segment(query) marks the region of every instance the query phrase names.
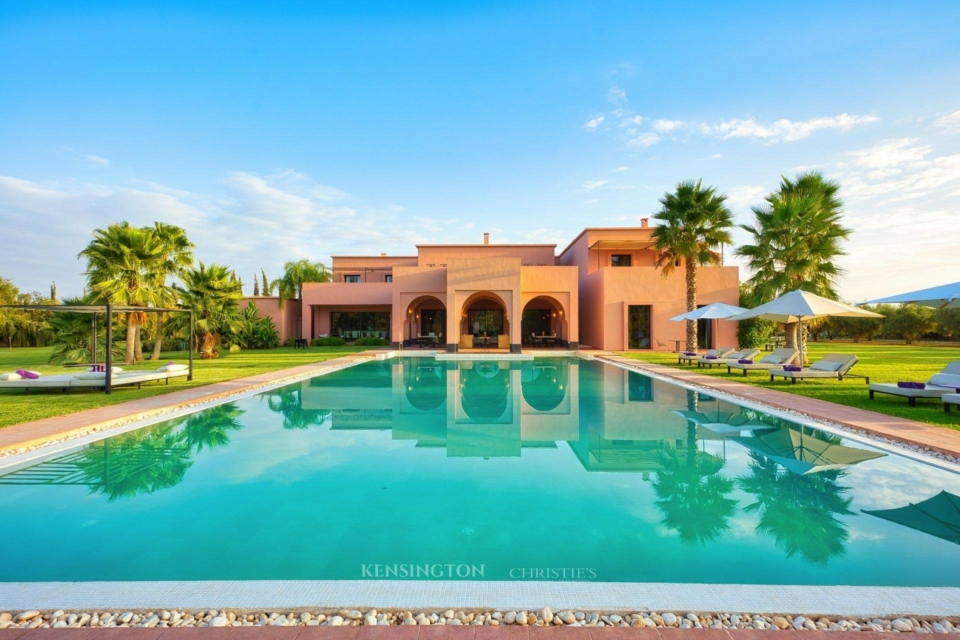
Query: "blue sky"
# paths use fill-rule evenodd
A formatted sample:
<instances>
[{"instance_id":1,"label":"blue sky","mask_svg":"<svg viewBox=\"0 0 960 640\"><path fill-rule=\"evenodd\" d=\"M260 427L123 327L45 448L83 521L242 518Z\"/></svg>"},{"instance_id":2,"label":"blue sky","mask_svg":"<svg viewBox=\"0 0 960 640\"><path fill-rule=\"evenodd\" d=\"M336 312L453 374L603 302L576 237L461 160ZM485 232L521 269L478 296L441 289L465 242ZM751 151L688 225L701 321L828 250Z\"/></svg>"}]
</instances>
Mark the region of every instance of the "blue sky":
<instances>
[{"instance_id":1,"label":"blue sky","mask_svg":"<svg viewBox=\"0 0 960 640\"><path fill-rule=\"evenodd\" d=\"M567 243L583 226L632 225L657 210L657 199L678 180L702 178L727 193L741 222L784 175L816 167L841 182L853 235L841 292L853 301L959 279L960 260L955 231L960 212L960 3L735 3L399 3L365 4L203 3L7 3L0 4L0 273L27 290L44 290L56 279L62 293L80 293L82 264L76 258L94 228L122 219L145 224L158 219L187 227L200 259L229 263L247 280L262 266L274 277L285 260L348 253L413 252L416 242L478 241L485 230L497 241Z\"/></svg>"}]
</instances>

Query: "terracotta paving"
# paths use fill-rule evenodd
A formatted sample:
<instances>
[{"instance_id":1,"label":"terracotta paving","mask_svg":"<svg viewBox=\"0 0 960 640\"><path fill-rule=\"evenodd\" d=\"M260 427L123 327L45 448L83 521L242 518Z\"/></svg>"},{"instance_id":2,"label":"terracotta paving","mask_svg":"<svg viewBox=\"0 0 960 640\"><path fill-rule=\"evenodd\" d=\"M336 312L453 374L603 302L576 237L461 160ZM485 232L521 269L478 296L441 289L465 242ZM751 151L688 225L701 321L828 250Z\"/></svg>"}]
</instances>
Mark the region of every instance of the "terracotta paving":
<instances>
[{"instance_id":1,"label":"terracotta paving","mask_svg":"<svg viewBox=\"0 0 960 640\"><path fill-rule=\"evenodd\" d=\"M680 369L613 355L605 355L601 359L643 370L676 380L778 408L802 413L816 420L823 420L914 445L918 445L947 455L960 456L960 431L935 426L921 422L884 414L739 382L735 380L704 375L691 370ZM864 394L868 393L864 386Z\"/></svg>"},{"instance_id":2,"label":"terracotta paving","mask_svg":"<svg viewBox=\"0 0 960 640\"><path fill-rule=\"evenodd\" d=\"M205 640L758 640L769 637L770 631L706 629L653 629L602 627L524 627L512 626L464 626L290 627L245 627L169 629L159 628L133 628L0 630L0 640L188 640L200 636ZM841 632L804 631L792 632L800 640L826 640L844 636ZM856 637L862 640L878 640L896 637L902 634L857 632Z\"/></svg>"},{"instance_id":3,"label":"terracotta paving","mask_svg":"<svg viewBox=\"0 0 960 640\"><path fill-rule=\"evenodd\" d=\"M146 418L202 402L212 401L285 380L307 375L361 360L367 360L375 356L376 351L367 351L338 358L183 390L141 399L18 424L0 429L0 450L32 446L53 439L76 434L82 434L94 428L103 428L139 419Z\"/></svg>"}]
</instances>

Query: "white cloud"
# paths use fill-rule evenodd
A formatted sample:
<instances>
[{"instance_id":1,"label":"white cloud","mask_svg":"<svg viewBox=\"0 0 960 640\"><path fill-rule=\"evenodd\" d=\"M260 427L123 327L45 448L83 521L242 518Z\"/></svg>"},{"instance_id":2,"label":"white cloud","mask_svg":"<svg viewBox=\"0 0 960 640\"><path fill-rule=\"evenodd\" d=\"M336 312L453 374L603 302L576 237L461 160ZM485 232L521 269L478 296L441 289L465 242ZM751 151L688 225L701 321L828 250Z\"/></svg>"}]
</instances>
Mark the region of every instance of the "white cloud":
<instances>
[{"instance_id":1,"label":"white cloud","mask_svg":"<svg viewBox=\"0 0 960 640\"><path fill-rule=\"evenodd\" d=\"M584 129L588 131L594 131L604 122L605 118L603 115L595 117L591 119L584 125Z\"/></svg>"},{"instance_id":2,"label":"white cloud","mask_svg":"<svg viewBox=\"0 0 960 640\"><path fill-rule=\"evenodd\" d=\"M81 153L68 146L64 146L60 148L63 153L72 158L85 165L104 168L108 168L111 164L108 159L98 155Z\"/></svg>"},{"instance_id":3,"label":"white cloud","mask_svg":"<svg viewBox=\"0 0 960 640\"><path fill-rule=\"evenodd\" d=\"M710 157L713 159L720 159L723 157L722 154L718 153L714 154L713 153Z\"/></svg>"},{"instance_id":4,"label":"white cloud","mask_svg":"<svg viewBox=\"0 0 960 640\"><path fill-rule=\"evenodd\" d=\"M754 205L761 204L765 196L768 194L769 190L763 186L753 185L743 185L734 187L726 192L728 204L736 208L748 208Z\"/></svg>"},{"instance_id":5,"label":"white cloud","mask_svg":"<svg viewBox=\"0 0 960 640\"><path fill-rule=\"evenodd\" d=\"M628 100L626 93L623 89L618 86L612 86L607 95L608 102L618 106L626 104Z\"/></svg>"},{"instance_id":6,"label":"white cloud","mask_svg":"<svg viewBox=\"0 0 960 640\"><path fill-rule=\"evenodd\" d=\"M843 113L837 116L812 118L804 121L778 120L770 124L759 123L752 116L745 119L734 118L715 125L701 125L701 131L706 135L713 135L725 140L739 138L755 139L764 141L769 144L797 141L808 137L818 130L831 129L847 131L856 126L878 122L881 118L870 115L851 115Z\"/></svg>"},{"instance_id":7,"label":"white cloud","mask_svg":"<svg viewBox=\"0 0 960 640\"><path fill-rule=\"evenodd\" d=\"M4 221L0 239L0 253L10 267L3 274L25 290L44 290L55 279L64 295L81 294L83 263L75 257L89 240L92 231L123 219L140 226L162 221L184 227L197 247L197 259L228 264L247 280L262 267L275 277L284 262L302 257L327 261L330 254L395 252L410 253L416 243L462 241L463 224L440 225L429 219L406 215L398 204L357 208L349 195L294 171L284 170L268 175L239 171L226 175L221 193L200 194L143 181L133 188L91 183L41 183L0 175L0 220Z\"/></svg>"},{"instance_id":8,"label":"white cloud","mask_svg":"<svg viewBox=\"0 0 960 640\"><path fill-rule=\"evenodd\" d=\"M589 192L609 184L609 180L596 180L584 182L581 187L581 191Z\"/></svg>"},{"instance_id":9,"label":"white cloud","mask_svg":"<svg viewBox=\"0 0 960 640\"><path fill-rule=\"evenodd\" d=\"M943 115L935 121L936 126L952 132L960 132L960 110L955 110L957 111Z\"/></svg>"},{"instance_id":10,"label":"white cloud","mask_svg":"<svg viewBox=\"0 0 960 640\"><path fill-rule=\"evenodd\" d=\"M623 119L618 126L623 127L634 126L638 126L642 124L644 119L641 115L636 115L631 117Z\"/></svg>"},{"instance_id":11,"label":"white cloud","mask_svg":"<svg viewBox=\"0 0 960 640\"><path fill-rule=\"evenodd\" d=\"M620 166L614 169L613 168L613 172L621 172L628 171L630 167L626 166Z\"/></svg>"},{"instance_id":12,"label":"white cloud","mask_svg":"<svg viewBox=\"0 0 960 640\"><path fill-rule=\"evenodd\" d=\"M660 137L656 134L651 132L647 132L629 140L628 144L633 147L644 149L648 148L656 144L660 141Z\"/></svg>"},{"instance_id":13,"label":"white cloud","mask_svg":"<svg viewBox=\"0 0 960 640\"><path fill-rule=\"evenodd\" d=\"M653 130L663 133L669 133L685 125L684 121L677 120L657 119L652 126Z\"/></svg>"}]
</instances>

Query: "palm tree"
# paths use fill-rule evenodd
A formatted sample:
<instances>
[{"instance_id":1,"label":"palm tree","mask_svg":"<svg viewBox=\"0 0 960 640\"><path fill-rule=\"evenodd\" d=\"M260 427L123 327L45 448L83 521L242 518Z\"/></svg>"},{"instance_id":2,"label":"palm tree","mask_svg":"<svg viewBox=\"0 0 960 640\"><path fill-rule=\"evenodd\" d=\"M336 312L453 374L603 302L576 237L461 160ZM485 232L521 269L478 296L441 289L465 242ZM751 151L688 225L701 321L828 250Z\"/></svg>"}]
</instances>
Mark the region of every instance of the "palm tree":
<instances>
[{"instance_id":1,"label":"palm tree","mask_svg":"<svg viewBox=\"0 0 960 640\"><path fill-rule=\"evenodd\" d=\"M741 227L751 235L753 242L737 248L737 255L745 257L753 274L748 281L746 305L756 306L795 289L802 289L832 299L839 298L835 287L843 272L835 260L845 254L841 244L852 232L840 224L843 206L838 196L839 184L825 179L818 171L799 175L794 182L784 177L779 190L767 196L765 205L754 207L755 224ZM787 347L798 348L796 324L786 325Z\"/></svg>"},{"instance_id":2,"label":"palm tree","mask_svg":"<svg viewBox=\"0 0 960 640\"><path fill-rule=\"evenodd\" d=\"M240 417L246 412L235 403L226 403L203 411L192 414L184 420L181 441L199 454L205 447L211 450L228 444L230 440L230 432L241 429L244 425L240 421Z\"/></svg>"},{"instance_id":3,"label":"palm tree","mask_svg":"<svg viewBox=\"0 0 960 640\"><path fill-rule=\"evenodd\" d=\"M195 325L202 343L201 358L216 358L219 351L220 333L235 331L239 324L239 308L238 303L242 296L239 282L234 278L230 269L224 265L214 264L207 266L201 261L198 267L185 269L180 275L181 285L173 285L182 307L192 309L195 316Z\"/></svg>"},{"instance_id":4,"label":"palm tree","mask_svg":"<svg viewBox=\"0 0 960 640\"><path fill-rule=\"evenodd\" d=\"M167 283L168 277L177 276L186 268L193 264L193 253L194 245L188 240L185 230L180 227L156 221L152 230L158 239L163 249L164 259L155 273L157 280L157 287L163 300L162 304L166 306L176 304L175 292ZM164 320L163 314L157 314L156 323L156 333L152 356L152 360L159 360L161 355Z\"/></svg>"},{"instance_id":5,"label":"palm tree","mask_svg":"<svg viewBox=\"0 0 960 640\"><path fill-rule=\"evenodd\" d=\"M78 255L87 258L87 268L85 272L90 288L98 299L125 306L155 306L162 301L162 292L158 286L156 274L162 267L165 259L164 248L156 235L146 228L133 227L127 222L112 224L105 229L96 229L93 234L94 240ZM146 319L144 313L128 313L125 363L130 364L143 357L138 348L140 328Z\"/></svg>"},{"instance_id":6,"label":"palm tree","mask_svg":"<svg viewBox=\"0 0 960 640\"><path fill-rule=\"evenodd\" d=\"M267 405L270 410L283 416L282 425L284 429L293 430L301 430L316 426L321 426L331 412L327 410L316 410L302 409L302 385L288 385L265 394Z\"/></svg>"},{"instance_id":7,"label":"palm tree","mask_svg":"<svg viewBox=\"0 0 960 640\"><path fill-rule=\"evenodd\" d=\"M322 262L311 262L305 259L285 263L283 276L270 284L270 291L277 289L281 305L285 298L302 300L304 283L323 283L332 281L332 273Z\"/></svg>"},{"instance_id":8,"label":"palm tree","mask_svg":"<svg viewBox=\"0 0 960 640\"><path fill-rule=\"evenodd\" d=\"M725 203L726 196L717 194L714 187L703 188L700 180L696 182L683 182L678 184L674 193L666 193L660 201L662 209L653 217L662 223L654 230L652 238L659 253L657 264L663 269L663 276L669 276L681 262L685 265L687 310L692 311L697 308L697 266L718 265L721 261L721 255L716 248L733 241L729 231L733 226L732 214ZM696 323L690 319L686 324L686 346L688 350L697 350L697 338Z\"/></svg>"}]
</instances>

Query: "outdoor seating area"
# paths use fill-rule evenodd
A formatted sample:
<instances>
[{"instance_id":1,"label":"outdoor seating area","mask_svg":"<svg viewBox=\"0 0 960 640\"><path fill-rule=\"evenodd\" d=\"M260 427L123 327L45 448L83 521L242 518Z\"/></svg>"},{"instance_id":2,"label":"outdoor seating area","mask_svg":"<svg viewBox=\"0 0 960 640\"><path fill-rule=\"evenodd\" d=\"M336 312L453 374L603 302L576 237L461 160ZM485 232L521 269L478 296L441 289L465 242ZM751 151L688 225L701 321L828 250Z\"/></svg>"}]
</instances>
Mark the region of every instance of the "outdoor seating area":
<instances>
[{"instance_id":1,"label":"outdoor seating area","mask_svg":"<svg viewBox=\"0 0 960 640\"><path fill-rule=\"evenodd\" d=\"M34 377L26 377L16 373L0 374L0 388L13 389L22 389L26 392L44 389L59 389L65 392L79 388L105 388L107 384L107 376L105 371L86 371L73 374L49 375L40 375L33 373ZM138 389L143 383L164 381L168 385L170 379L189 376L189 365L171 363L155 370L141 371L124 371L114 367L109 385L113 387L137 385Z\"/></svg>"},{"instance_id":2,"label":"outdoor seating area","mask_svg":"<svg viewBox=\"0 0 960 640\"><path fill-rule=\"evenodd\" d=\"M749 371L767 371L784 366L788 366L798 361L800 354L797 349L784 348L780 348L765 356L759 360L754 362L752 358L744 358L731 362L727 362L727 372L731 374L733 370L741 371L743 376L747 375Z\"/></svg>"},{"instance_id":3,"label":"outdoor seating area","mask_svg":"<svg viewBox=\"0 0 960 640\"><path fill-rule=\"evenodd\" d=\"M875 393L886 394L907 398L909 406L916 406L917 399L939 399L948 394L960 394L960 361L950 362L940 373L934 375L925 382L905 381L900 381L896 383L873 383L869 385L869 396L871 400L875 399Z\"/></svg>"},{"instance_id":4,"label":"outdoor seating area","mask_svg":"<svg viewBox=\"0 0 960 640\"><path fill-rule=\"evenodd\" d=\"M711 368L714 366L721 366L735 362L744 359L752 359L761 353L755 349L745 349L737 351L730 350L724 355L719 355L716 357L712 357L708 354L697 359L696 362L699 368Z\"/></svg>"},{"instance_id":5,"label":"outdoor seating area","mask_svg":"<svg viewBox=\"0 0 960 640\"><path fill-rule=\"evenodd\" d=\"M859 359L853 354L828 354L819 360L813 363L807 368L800 367L788 369L776 368L770 370L770 379L772 383L777 376L789 380L795 384L797 380L812 379L834 379L841 381L846 377L856 377L863 378L869 385L869 377L851 374L850 371Z\"/></svg>"}]
</instances>

